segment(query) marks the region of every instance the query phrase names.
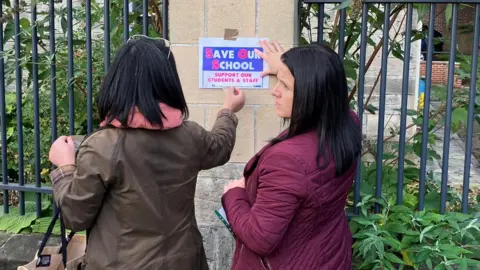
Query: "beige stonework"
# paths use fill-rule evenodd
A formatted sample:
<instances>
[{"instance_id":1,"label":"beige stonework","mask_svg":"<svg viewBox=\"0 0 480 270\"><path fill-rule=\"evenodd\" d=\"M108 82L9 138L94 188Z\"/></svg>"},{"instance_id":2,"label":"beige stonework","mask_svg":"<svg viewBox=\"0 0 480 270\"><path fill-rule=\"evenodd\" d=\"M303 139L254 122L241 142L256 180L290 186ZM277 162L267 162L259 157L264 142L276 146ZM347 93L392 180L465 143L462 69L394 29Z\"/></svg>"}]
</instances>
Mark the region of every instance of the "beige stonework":
<instances>
[{"instance_id":1,"label":"beige stonework","mask_svg":"<svg viewBox=\"0 0 480 270\"><path fill-rule=\"evenodd\" d=\"M257 27L258 30L257 35L262 37L266 37L278 40L281 44L288 45L294 45L294 8L296 0L284 0L280 1L276 0L257 0L258 4L257 19L258 24Z\"/></svg>"},{"instance_id":2,"label":"beige stonework","mask_svg":"<svg viewBox=\"0 0 480 270\"><path fill-rule=\"evenodd\" d=\"M252 157L254 153L254 110L253 106L246 106L243 110L236 114L239 119L239 123L237 129L237 133L235 146L231 157L230 162L240 162L240 163L248 161ZM207 123L206 128L210 130L213 126L218 110L221 109L221 106L208 106L207 109Z\"/></svg>"},{"instance_id":3,"label":"beige stonework","mask_svg":"<svg viewBox=\"0 0 480 270\"><path fill-rule=\"evenodd\" d=\"M204 0L176 0L174 1L169 1L169 21L169 27L172 31L169 31L170 37L170 41L174 43L182 43L193 44L198 43L198 37L204 34Z\"/></svg>"},{"instance_id":4,"label":"beige stonework","mask_svg":"<svg viewBox=\"0 0 480 270\"><path fill-rule=\"evenodd\" d=\"M284 0L280 2L275 0L178 0L170 2L169 26L170 39L185 96L190 110L190 120L197 122L208 130L212 128L217 113L223 102L225 92L221 89L199 89L199 64L198 60L199 50L198 44L201 37L223 37L225 28L239 29L239 37L262 37L279 40L287 49L293 45L293 36L294 0ZM246 104L244 109L237 114L239 121L235 146L228 164L201 173L198 178L196 201L196 212L198 223L212 229L223 241L211 242L209 234L204 234L205 246L209 260L210 269L228 269L232 254L233 240L221 223L214 214L214 210L220 206L220 201L223 190L223 185L236 178L241 177L244 165L255 153L280 131L281 123L280 119L276 116L271 96L266 89L258 90L244 89L246 96ZM270 78L270 88L276 84L276 78Z\"/></svg>"},{"instance_id":5,"label":"beige stonework","mask_svg":"<svg viewBox=\"0 0 480 270\"><path fill-rule=\"evenodd\" d=\"M255 109L255 120L256 118L255 127L255 152L257 152L270 140L279 134L281 126L281 120L275 113L275 108L272 106L260 106Z\"/></svg>"},{"instance_id":6,"label":"beige stonework","mask_svg":"<svg viewBox=\"0 0 480 270\"><path fill-rule=\"evenodd\" d=\"M196 105L190 105L189 108L189 120L197 123L203 127L207 126L206 125L206 120L205 122L206 116L206 112L205 114L206 109L204 106Z\"/></svg>"},{"instance_id":7,"label":"beige stonework","mask_svg":"<svg viewBox=\"0 0 480 270\"><path fill-rule=\"evenodd\" d=\"M225 28L238 29L240 37L255 37L255 10L256 0L238 0L234 1L228 0L206 0L206 19L207 23L206 28L207 37L223 37L224 35Z\"/></svg>"}]
</instances>

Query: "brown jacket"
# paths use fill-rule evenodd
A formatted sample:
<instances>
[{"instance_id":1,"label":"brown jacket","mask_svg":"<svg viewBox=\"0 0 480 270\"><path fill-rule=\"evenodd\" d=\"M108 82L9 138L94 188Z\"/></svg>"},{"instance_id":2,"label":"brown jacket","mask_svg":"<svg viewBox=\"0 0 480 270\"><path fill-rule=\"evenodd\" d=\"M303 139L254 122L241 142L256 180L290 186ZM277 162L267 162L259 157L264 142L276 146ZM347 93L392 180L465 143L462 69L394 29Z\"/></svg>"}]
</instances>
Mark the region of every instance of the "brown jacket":
<instances>
[{"instance_id":1,"label":"brown jacket","mask_svg":"<svg viewBox=\"0 0 480 270\"><path fill-rule=\"evenodd\" d=\"M229 159L235 142L237 118L231 111L225 109L220 111L213 129L209 132L194 122L185 121L178 127L166 130L108 128L100 130L90 135L80 146L75 166L71 165L58 168L51 174L55 199L61 209L66 227L74 231L90 230L86 259L86 269L114 269L118 270L157 269L177 269L181 270L198 269L208 269L202 238L196 223L194 207L194 197L198 172L225 164Z\"/></svg>"}]
</instances>

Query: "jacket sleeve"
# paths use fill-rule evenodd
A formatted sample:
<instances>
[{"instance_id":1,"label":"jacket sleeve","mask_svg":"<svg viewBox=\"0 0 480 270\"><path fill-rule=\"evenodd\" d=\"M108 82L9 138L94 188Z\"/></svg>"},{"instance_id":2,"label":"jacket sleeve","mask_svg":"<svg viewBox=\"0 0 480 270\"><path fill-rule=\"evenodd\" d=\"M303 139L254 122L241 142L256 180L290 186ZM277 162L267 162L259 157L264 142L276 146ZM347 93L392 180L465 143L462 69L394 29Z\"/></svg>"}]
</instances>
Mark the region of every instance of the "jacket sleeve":
<instances>
[{"instance_id":1,"label":"jacket sleeve","mask_svg":"<svg viewBox=\"0 0 480 270\"><path fill-rule=\"evenodd\" d=\"M190 129L193 137L198 143L198 148L201 162L200 163L200 170L206 170L223 165L229 160L235 144L236 134L236 130L238 123L238 119L234 113L227 109L223 109L218 112L216 120L211 131L206 130L198 124L191 122L191 127Z\"/></svg>"},{"instance_id":2,"label":"jacket sleeve","mask_svg":"<svg viewBox=\"0 0 480 270\"><path fill-rule=\"evenodd\" d=\"M60 208L66 228L75 231L83 231L91 227L101 207L103 198L106 191L106 182L110 177L110 171L111 157L105 153L111 151L98 151L90 144L91 140L83 143L79 149L76 161L76 165L69 165L60 167L56 169L51 173L51 177L53 184L53 192L55 201Z\"/></svg>"},{"instance_id":3,"label":"jacket sleeve","mask_svg":"<svg viewBox=\"0 0 480 270\"><path fill-rule=\"evenodd\" d=\"M302 167L294 158L285 154L277 153L269 157L259 164L260 174L256 200L252 207L250 206L245 188L235 188L228 191L222 198L222 203L226 212L228 220L236 236L248 248L261 256L267 256L274 251L283 238L285 233L299 206L307 194L306 187L303 182L306 179L304 173L300 171Z\"/></svg>"}]
</instances>

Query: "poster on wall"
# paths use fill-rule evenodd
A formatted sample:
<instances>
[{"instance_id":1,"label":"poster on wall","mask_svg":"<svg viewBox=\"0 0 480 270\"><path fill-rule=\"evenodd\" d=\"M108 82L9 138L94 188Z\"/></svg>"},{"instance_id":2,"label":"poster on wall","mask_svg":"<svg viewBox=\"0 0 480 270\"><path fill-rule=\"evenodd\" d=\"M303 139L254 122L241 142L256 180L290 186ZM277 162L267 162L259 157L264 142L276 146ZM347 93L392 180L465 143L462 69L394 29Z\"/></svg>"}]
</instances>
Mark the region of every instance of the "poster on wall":
<instances>
[{"instance_id":1,"label":"poster on wall","mask_svg":"<svg viewBox=\"0 0 480 270\"><path fill-rule=\"evenodd\" d=\"M224 88L233 86L245 89L265 89L269 87L269 76L261 77L261 72L267 68L266 62L254 52L254 48L263 51L259 44L259 40L266 40L266 38L239 38L235 40L226 40L223 38L200 38L199 47L199 88Z\"/></svg>"}]
</instances>

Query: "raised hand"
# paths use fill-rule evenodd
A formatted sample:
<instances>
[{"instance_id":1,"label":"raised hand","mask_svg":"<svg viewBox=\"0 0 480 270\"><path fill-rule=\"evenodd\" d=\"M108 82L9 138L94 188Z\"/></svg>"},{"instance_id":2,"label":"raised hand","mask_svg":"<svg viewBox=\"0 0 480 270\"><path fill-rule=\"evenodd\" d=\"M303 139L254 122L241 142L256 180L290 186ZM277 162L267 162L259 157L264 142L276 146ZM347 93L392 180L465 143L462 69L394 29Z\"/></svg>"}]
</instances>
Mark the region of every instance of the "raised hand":
<instances>
[{"instance_id":1,"label":"raised hand","mask_svg":"<svg viewBox=\"0 0 480 270\"><path fill-rule=\"evenodd\" d=\"M225 90L225 95L224 108L227 108L231 110L236 113L237 112L241 110L244 106L245 102L245 97L244 93L241 89L234 87L230 87L226 89Z\"/></svg>"},{"instance_id":2,"label":"raised hand","mask_svg":"<svg viewBox=\"0 0 480 270\"><path fill-rule=\"evenodd\" d=\"M276 75L280 66L282 65L281 56L285 51L281 45L276 41L271 42L266 40L261 40L259 43L263 50L263 52L259 50L255 49L256 54L261 57L265 61L266 61L269 67L268 69L263 71L261 74L262 77L269 75Z\"/></svg>"}]
</instances>

